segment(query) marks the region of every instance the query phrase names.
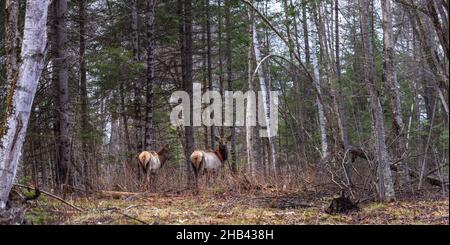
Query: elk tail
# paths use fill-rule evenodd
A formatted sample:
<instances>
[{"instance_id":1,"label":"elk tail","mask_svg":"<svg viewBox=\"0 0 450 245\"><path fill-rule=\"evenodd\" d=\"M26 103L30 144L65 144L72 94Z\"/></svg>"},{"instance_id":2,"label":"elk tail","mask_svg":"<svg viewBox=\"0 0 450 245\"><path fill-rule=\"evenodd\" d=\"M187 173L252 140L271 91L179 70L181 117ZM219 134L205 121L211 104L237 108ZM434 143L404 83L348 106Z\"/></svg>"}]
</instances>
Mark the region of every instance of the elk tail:
<instances>
[{"instance_id":1,"label":"elk tail","mask_svg":"<svg viewBox=\"0 0 450 245\"><path fill-rule=\"evenodd\" d=\"M149 154L146 153L148 152L143 152L138 156L139 164L142 168L145 174L147 174L148 167L149 165L150 158Z\"/></svg>"},{"instance_id":2,"label":"elk tail","mask_svg":"<svg viewBox=\"0 0 450 245\"><path fill-rule=\"evenodd\" d=\"M191 163L193 167L195 176L197 177L202 167L203 163L204 156L203 152L199 151L194 151L191 155Z\"/></svg>"},{"instance_id":3,"label":"elk tail","mask_svg":"<svg viewBox=\"0 0 450 245\"><path fill-rule=\"evenodd\" d=\"M204 153L200 151L194 151L191 155L191 163L194 171L195 179L195 186L197 195L199 193L198 180L199 174L202 168L202 167L204 160Z\"/></svg>"}]
</instances>

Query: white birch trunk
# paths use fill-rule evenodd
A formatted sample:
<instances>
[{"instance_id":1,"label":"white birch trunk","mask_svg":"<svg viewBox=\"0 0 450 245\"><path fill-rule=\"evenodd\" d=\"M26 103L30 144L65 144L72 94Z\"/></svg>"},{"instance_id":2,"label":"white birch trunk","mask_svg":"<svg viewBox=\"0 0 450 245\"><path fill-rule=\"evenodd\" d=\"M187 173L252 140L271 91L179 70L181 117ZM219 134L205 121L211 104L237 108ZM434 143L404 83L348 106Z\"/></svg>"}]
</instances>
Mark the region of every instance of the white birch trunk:
<instances>
[{"instance_id":1,"label":"white birch trunk","mask_svg":"<svg viewBox=\"0 0 450 245\"><path fill-rule=\"evenodd\" d=\"M328 143L326 129L326 120L324 111L324 107L321 100L319 100L319 96L317 96L316 101L318 109L319 125L321 140L322 160L327 159L328 155L329 155L328 150ZM321 86L319 70L318 61L316 50L318 46L317 37L317 33L313 32L311 34L311 39L312 45L311 43L312 50L311 55L313 67L314 82L315 88L316 86L317 93L321 95ZM313 22L311 20L311 27ZM311 31L314 28L310 28Z\"/></svg>"},{"instance_id":2,"label":"white birch trunk","mask_svg":"<svg viewBox=\"0 0 450 245\"><path fill-rule=\"evenodd\" d=\"M255 133L254 127L249 123L252 118L257 116L252 114L256 112L255 110L256 98L255 100L247 99L246 122L246 142L247 148L246 150L247 152L248 170L251 176L255 175L256 160L254 146L255 148L255 136L254 131ZM252 75L253 75L252 66L253 61L252 56L252 45L248 50L248 90L253 91L254 89ZM252 37L253 28L251 25L249 29L249 33ZM253 21L252 16L250 10L249 15L250 21Z\"/></svg>"},{"instance_id":3,"label":"white birch trunk","mask_svg":"<svg viewBox=\"0 0 450 245\"><path fill-rule=\"evenodd\" d=\"M19 75L17 80L13 86L15 86L10 112L7 115L6 128L6 132L0 140L0 209L4 209L11 189L14 181L24 141L30 113L36 90L41 73L44 66L44 58L46 50L47 38L46 26L49 0L29 0L26 5L26 9L23 40L21 54L22 62L19 69Z\"/></svg>"},{"instance_id":4,"label":"white birch trunk","mask_svg":"<svg viewBox=\"0 0 450 245\"><path fill-rule=\"evenodd\" d=\"M391 108L393 119L393 128L394 134L398 139L398 143L395 147L396 153L396 157L400 159L404 158L405 152L405 138L404 125L401 110L401 99L399 89L400 87L397 79L396 66L394 60L394 49L392 23L392 17L391 0L381 0L383 36L384 48L384 77L387 83L390 87L391 95ZM403 187L410 185L410 178L407 165L408 165L406 160L402 160L398 163L399 167L400 186Z\"/></svg>"},{"instance_id":5,"label":"white birch trunk","mask_svg":"<svg viewBox=\"0 0 450 245\"><path fill-rule=\"evenodd\" d=\"M268 138L269 142L270 151L271 165L270 167L273 173L275 173L276 161L276 152L274 139L273 139L271 130L270 109L270 99L268 95L270 93L266 90L268 88L266 79L261 68L258 71L258 75L262 97L262 102L264 109L264 115L266 123L267 133ZM258 65L261 60L260 45L257 36L256 27L254 22L252 22L252 37L255 56L256 61Z\"/></svg>"}]
</instances>

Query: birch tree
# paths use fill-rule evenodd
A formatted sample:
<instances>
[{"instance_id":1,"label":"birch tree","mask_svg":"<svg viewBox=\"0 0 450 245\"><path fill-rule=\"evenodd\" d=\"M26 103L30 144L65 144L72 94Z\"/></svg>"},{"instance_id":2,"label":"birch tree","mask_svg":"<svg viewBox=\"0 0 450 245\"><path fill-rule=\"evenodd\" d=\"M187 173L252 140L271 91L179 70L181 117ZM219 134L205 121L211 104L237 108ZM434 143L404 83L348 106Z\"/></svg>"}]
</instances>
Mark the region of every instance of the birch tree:
<instances>
[{"instance_id":1,"label":"birch tree","mask_svg":"<svg viewBox=\"0 0 450 245\"><path fill-rule=\"evenodd\" d=\"M251 175L254 176L256 168L257 160L255 147L256 145L256 140L255 127L249 123L252 118L256 118L255 112L254 110L256 102L256 97L255 100L247 100L246 121L246 142L247 150L246 148L247 155L248 169ZM253 78L253 53L252 51L253 47L251 42L247 52L247 61L248 65L247 69L248 91L254 91L254 86L252 76ZM249 8L248 12L249 22L250 23L248 31L249 31L249 37L252 38L254 16L253 11Z\"/></svg>"},{"instance_id":2,"label":"birch tree","mask_svg":"<svg viewBox=\"0 0 450 245\"><path fill-rule=\"evenodd\" d=\"M211 27L211 8L209 0L206 0L206 25L207 47L207 68L208 86L210 91L214 90L213 89L212 66L212 48ZM211 149L215 149L215 138L216 134L215 131L215 126L211 124L210 131L210 139Z\"/></svg>"},{"instance_id":3,"label":"birch tree","mask_svg":"<svg viewBox=\"0 0 450 245\"><path fill-rule=\"evenodd\" d=\"M394 59L394 50L392 24L392 17L391 0L381 0L382 17L383 37L384 46L383 65L384 71L383 78L390 88L390 102L392 114L394 136L397 138L398 142L396 149L397 153L396 155L400 160L399 164L401 185L405 185L410 183L408 170L406 161L403 160L405 151L405 136L403 118L402 118L399 87Z\"/></svg>"},{"instance_id":4,"label":"birch tree","mask_svg":"<svg viewBox=\"0 0 450 245\"><path fill-rule=\"evenodd\" d=\"M362 37L364 48L364 67L366 83L370 96L370 103L373 116L373 127L375 139L375 146L376 158L378 162L378 190L381 201L390 201L395 199L395 195L390 166L390 159L385 141L385 136L383 112L379 95L377 90L375 68L375 59L373 43L373 29L371 25L371 19L373 15L371 11L371 0L358 0L360 13L361 29Z\"/></svg>"},{"instance_id":5,"label":"birch tree","mask_svg":"<svg viewBox=\"0 0 450 245\"><path fill-rule=\"evenodd\" d=\"M321 94L321 85L317 53L316 49L319 45L317 39L317 32L312 32L311 36L312 48L310 53L312 61L313 67L314 86L316 87L317 95L316 99L316 103L318 108L318 113L319 127L321 143L321 152L323 160L327 159L329 154L328 149L328 142L326 130L326 119L325 115L323 102L318 98ZM312 25L313 21L309 24Z\"/></svg>"},{"instance_id":6,"label":"birch tree","mask_svg":"<svg viewBox=\"0 0 450 245\"><path fill-rule=\"evenodd\" d=\"M2 125L2 129L0 133L0 209L4 209L15 178L20 158L22 154L22 149L28 124L31 109L39 79L44 65L44 59L46 52L47 37L46 28L49 0L28 0L26 4L26 8L21 57L22 63L20 64L19 71L17 78L13 81L9 95L5 125Z\"/></svg>"},{"instance_id":7,"label":"birch tree","mask_svg":"<svg viewBox=\"0 0 450 245\"><path fill-rule=\"evenodd\" d=\"M262 95L262 103L264 110L264 116L266 124L268 138L270 150L270 154L271 164L270 168L273 173L275 172L276 160L276 151L274 139L271 132L270 107L270 101L267 81L263 71L259 66L257 71L259 80L259 84ZM260 48L260 44L258 39L255 21L251 22L252 28L252 45L253 45L256 62L258 65L262 61Z\"/></svg>"},{"instance_id":8,"label":"birch tree","mask_svg":"<svg viewBox=\"0 0 450 245\"><path fill-rule=\"evenodd\" d=\"M7 67L6 71L7 75L7 85L9 85L13 82L14 78L17 74L18 69L19 53L18 54L20 38L18 28L19 6L19 0L7 0L5 4L5 12L6 16L5 18L6 22L5 27L5 46L7 57L6 65Z\"/></svg>"}]
</instances>

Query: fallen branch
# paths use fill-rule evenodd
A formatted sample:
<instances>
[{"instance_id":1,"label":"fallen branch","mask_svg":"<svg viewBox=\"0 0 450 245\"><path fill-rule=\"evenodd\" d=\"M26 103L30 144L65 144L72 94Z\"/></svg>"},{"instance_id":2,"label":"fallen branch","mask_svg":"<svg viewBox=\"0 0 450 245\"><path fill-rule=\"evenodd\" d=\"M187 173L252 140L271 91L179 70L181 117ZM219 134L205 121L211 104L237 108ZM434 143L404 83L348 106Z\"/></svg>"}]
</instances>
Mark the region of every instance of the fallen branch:
<instances>
[{"instance_id":1,"label":"fallen branch","mask_svg":"<svg viewBox=\"0 0 450 245\"><path fill-rule=\"evenodd\" d=\"M424 177L425 179L430 185L437 186L441 187L442 185L442 181L434 177L428 175L431 173L429 173L425 176ZM409 168L409 173L410 177L417 179L419 179L420 176L418 172L413 170ZM397 172L398 170L397 166L395 165L391 165L391 170ZM445 181L444 184L447 184Z\"/></svg>"},{"instance_id":2,"label":"fallen branch","mask_svg":"<svg viewBox=\"0 0 450 245\"><path fill-rule=\"evenodd\" d=\"M112 208L107 208L98 210L98 212L111 212L116 213L132 220L138 221L140 223L147 225L149 225L150 224L144 221L127 214L124 213L118 210L120 209L116 207L110 207Z\"/></svg>"},{"instance_id":3,"label":"fallen branch","mask_svg":"<svg viewBox=\"0 0 450 245\"><path fill-rule=\"evenodd\" d=\"M140 192L132 192L114 191L100 191L98 192L101 196L112 197L116 197L114 198L125 196L132 196L139 195L143 195L146 193Z\"/></svg>"},{"instance_id":4,"label":"fallen branch","mask_svg":"<svg viewBox=\"0 0 450 245\"><path fill-rule=\"evenodd\" d=\"M84 211L83 209L72 204L62 198L55 195L51 193L41 190L40 189L40 193L48 196L60 201L61 202L69 206L78 211ZM20 184L15 184L15 186L23 188L32 189L30 190L35 190L37 189L33 187Z\"/></svg>"},{"instance_id":5,"label":"fallen branch","mask_svg":"<svg viewBox=\"0 0 450 245\"><path fill-rule=\"evenodd\" d=\"M134 220L141 223L142 224L148 225L150 224L144 221L129 215L119 211L117 209L113 209L112 211L123 216L128 218L132 220Z\"/></svg>"},{"instance_id":6,"label":"fallen branch","mask_svg":"<svg viewBox=\"0 0 450 245\"><path fill-rule=\"evenodd\" d=\"M158 193L138 192L134 192L116 191L99 191L97 192L100 196L117 198L124 197L137 196L152 197L163 196L170 197L177 196L180 194L172 193L166 193L168 192L162 193Z\"/></svg>"}]
</instances>

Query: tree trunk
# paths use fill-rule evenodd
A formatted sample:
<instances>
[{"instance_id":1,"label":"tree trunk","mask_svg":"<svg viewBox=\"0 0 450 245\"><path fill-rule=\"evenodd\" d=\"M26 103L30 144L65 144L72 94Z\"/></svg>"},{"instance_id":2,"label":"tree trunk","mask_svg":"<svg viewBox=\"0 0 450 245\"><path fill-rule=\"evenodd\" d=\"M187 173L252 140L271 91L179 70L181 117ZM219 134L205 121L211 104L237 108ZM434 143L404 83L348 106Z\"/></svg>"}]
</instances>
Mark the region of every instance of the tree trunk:
<instances>
[{"instance_id":1,"label":"tree trunk","mask_svg":"<svg viewBox=\"0 0 450 245\"><path fill-rule=\"evenodd\" d=\"M256 115L254 115L256 106L256 97L255 100L247 100L246 121L246 138L248 170L251 176L255 176L256 164L257 164L256 157L256 152L255 148L256 144L255 139L256 141L255 127L250 125L249 121L253 118L256 118ZM255 91L252 78L253 74L253 61L252 44L250 43L247 53L247 61L248 65L247 69L248 73L247 75L248 83L248 91ZM253 12L250 8L248 11L249 21L249 37L252 38L252 25L254 18Z\"/></svg>"},{"instance_id":2,"label":"tree trunk","mask_svg":"<svg viewBox=\"0 0 450 245\"><path fill-rule=\"evenodd\" d=\"M326 130L326 121L324 109L324 106L322 102L319 98L321 94L321 84L319 70L318 60L315 48L319 46L317 39L316 33L312 33L311 37L312 45L312 49L311 56L313 65L314 85L316 86L316 90L318 94L316 101L318 109L319 128L320 132L321 146L322 159L325 160L327 159L329 154L328 149L328 142ZM313 23L311 20L311 24Z\"/></svg>"},{"instance_id":3,"label":"tree trunk","mask_svg":"<svg viewBox=\"0 0 450 245\"><path fill-rule=\"evenodd\" d=\"M293 21L295 41L295 46L292 39L291 34L291 9L293 8L292 4L292 0L288 4L288 0L283 0L284 7L285 23L288 42L289 42L290 48L293 52L290 52L290 62L294 63L293 51L294 53L295 51L300 58L300 50L298 36L298 30L297 23L295 15L293 17ZM304 119L303 106L304 100L299 100L295 105L295 111L298 113L297 116L298 125L296 125L299 130L293 135L295 142L296 151L299 153L300 157L299 161L302 163L306 160L306 156L304 130L304 125L303 121ZM295 79L294 84L294 90L300 98L302 97L301 92L302 83L300 78L298 74L295 70L292 70L293 78ZM291 65L289 69L293 69ZM293 47L296 46L296 49Z\"/></svg>"},{"instance_id":4,"label":"tree trunk","mask_svg":"<svg viewBox=\"0 0 450 245\"><path fill-rule=\"evenodd\" d=\"M66 20L67 14L67 0L54 0L53 5L53 16L54 20L53 25L53 44L54 56L52 61L54 70L53 71L53 80L57 86L57 96L58 110L58 137L57 141L59 146L58 170L59 174L58 183L59 185L66 184L72 184L72 177L70 173L70 142L69 107L69 89L68 85L69 79L67 59L67 24Z\"/></svg>"},{"instance_id":5,"label":"tree trunk","mask_svg":"<svg viewBox=\"0 0 450 245\"><path fill-rule=\"evenodd\" d=\"M231 20L230 21L231 15L231 10L230 1L226 1L225 7L226 9L225 23L226 33L226 59L227 79L228 87L229 91L233 91L232 63L232 47L231 43L232 37L231 38L232 33ZM231 165L232 171L236 173L237 171L236 148L236 135L235 120L236 115L235 102L232 105L232 112L233 116L231 130L231 152L230 150L231 156Z\"/></svg>"},{"instance_id":6,"label":"tree trunk","mask_svg":"<svg viewBox=\"0 0 450 245\"><path fill-rule=\"evenodd\" d=\"M444 33L444 29L439 19L439 16L436 9L435 5L434 0L429 0L426 5L429 12L429 15L433 23L433 25L442 47L444 51L444 55L448 61L449 45L448 35Z\"/></svg>"},{"instance_id":7,"label":"tree trunk","mask_svg":"<svg viewBox=\"0 0 450 245\"><path fill-rule=\"evenodd\" d=\"M271 91L268 91L268 85L262 69L258 69L259 85L261 90L262 96L262 102L259 104L262 104L264 109L264 116L266 124L267 130L267 134L269 143L270 151L269 155L270 161L271 166L270 167L274 174L275 173L276 159L276 152L274 138L271 134L270 105L270 100L268 95ZM256 27L255 20L252 23L252 38L255 57L257 64L259 64L262 58L261 57L259 40L258 40Z\"/></svg>"},{"instance_id":8,"label":"tree trunk","mask_svg":"<svg viewBox=\"0 0 450 245\"><path fill-rule=\"evenodd\" d=\"M222 14L221 9L222 0L218 0L218 5L217 9L218 15L218 25L217 29L218 43L218 49L219 69L219 87L222 98L224 98L223 69L223 63L222 52L223 54L222 45L222 32L223 34L222 25ZM220 130L220 136L225 138L224 133L224 124L225 116L224 118L225 110L224 112L224 107L222 104L222 120Z\"/></svg>"},{"instance_id":9,"label":"tree trunk","mask_svg":"<svg viewBox=\"0 0 450 245\"><path fill-rule=\"evenodd\" d=\"M86 47L85 34L85 25L86 19L85 0L79 0L79 58L80 80L80 100L81 106L80 110L81 122L81 136L83 156L83 163L84 175L83 177L86 184L86 189L89 188L90 178L90 167L88 161L91 151L89 145L91 130L89 128L89 119L88 102L87 83L86 72L85 51Z\"/></svg>"},{"instance_id":10,"label":"tree trunk","mask_svg":"<svg viewBox=\"0 0 450 245\"><path fill-rule=\"evenodd\" d=\"M335 9L334 7L335 15L335 55L336 73L339 87L338 96L339 115L341 121L340 125L341 129L341 139L344 145L344 149L347 150L349 145L348 131L346 121L346 114L344 98L343 89L343 83L341 75L340 53L339 20L339 0L335 0Z\"/></svg>"},{"instance_id":11,"label":"tree trunk","mask_svg":"<svg viewBox=\"0 0 450 245\"><path fill-rule=\"evenodd\" d=\"M445 118L448 123L449 112L448 103L445 98L444 94L441 90L448 90L448 79L443 73L442 68L439 63L436 54L433 41L431 39L429 34L429 30L425 28L424 22L419 14L417 9L412 9L412 15L414 18L414 24L415 22L414 30L417 34L419 38L422 48L424 52L427 63L432 72L434 76L436 81L433 81L433 87L436 91L438 95L445 113ZM448 94L447 97L448 100Z\"/></svg>"},{"instance_id":12,"label":"tree trunk","mask_svg":"<svg viewBox=\"0 0 450 245\"><path fill-rule=\"evenodd\" d=\"M206 0L206 10L207 20L206 24L207 34L207 61L208 65L207 69L208 77L208 82L209 90L212 91L213 89L212 67L212 50L211 29L211 13L209 0ZM215 132L215 127L213 124L210 129L210 139L211 149L215 149L215 137L216 133Z\"/></svg>"},{"instance_id":13,"label":"tree trunk","mask_svg":"<svg viewBox=\"0 0 450 245\"><path fill-rule=\"evenodd\" d=\"M7 86L10 86L13 82L13 80L17 77L17 73L19 68L19 58L20 54L19 50L20 44L20 37L18 28L19 8L19 0L6 0L5 7L5 42L6 60L6 64ZM2 136L0 133L0 137Z\"/></svg>"},{"instance_id":14,"label":"tree trunk","mask_svg":"<svg viewBox=\"0 0 450 245\"><path fill-rule=\"evenodd\" d=\"M155 77L155 14L156 0L147 0L146 12L147 16L147 69L146 100L146 111L145 134L145 149L151 149L152 145L153 133L153 89Z\"/></svg>"},{"instance_id":15,"label":"tree trunk","mask_svg":"<svg viewBox=\"0 0 450 245\"><path fill-rule=\"evenodd\" d=\"M372 110L374 121L374 130L376 154L378 163L378 189L381 201L390 201L395 200L395 195L390 166L390 160L385 141L385 137L383 111L381 106L381 102L378 93L376 83L375 65L374 46L373 48L374 38L371 23L372 23L371 19L373 15L370 9L370 1L366 0L358 0L360 9L361 31L364 48L365 72L366 82L370 95L371 108Z\"/></svg>"},{"instance_id":16,"label":"tree trunk","mask_svg":"<svg viewBox=\"0 0 450 245\"><path fill-rule=\"evenodd\" d=\"M311 62L310 54L309 39L308 20L306 8L307 8L307 0L302 0L302 22L304 39L304 43L305 47L304 46L305 54L305 62L308 67L310 66ZM308 86L306 85L310 83L305 83L305 86Z\"/></svg>"},{"instance_id":17,"label":"tree trunk","mask_svg":"<svg viewBox=\"0 0 450 245\"><path fill-rule=\"evenodd\" d=\"M182 52L184 52L183 59L184 57L183 74L183 86L185 91L189 94L191 102L193 101L193 79L192 74L193 70L192 33L192 0L185 0L184 4L180 3L182 14L184 8L184 22L183 20L184 27L182 33L180 33L182 37ZM194 127L192 126L193 118L193 113L190 113L190 125L185 127L185 138L186 142L185 149L187 178L189 187L193 180L192 168L190 161L190 155L195 149L195 140ZM193 111L193 104L194 103L190 103L190 110Z\"/></svg>"},{"instance_id":18,"label":"tree trunk","mask_svg":"<svg viewBox=\"0 0 450 245\"><path fill-rule=\"evenodd\" d=\"M392 25L392 19L391 0L381 0L383 36L384 47L383 54L383 83L389 84L391 95L390 100L392 115L394 136L397 138L398 144L394 144L397 146L395 150L397 159L404 159L406 141L405 143L405 136L404 125L401 110L401 100L399 90L399 85L397 79L397 75L394 57L394 49ZM408 169L406 161L400 161L399 163L400 186L402 187L410 184Z\"/></svg>"},{"instance_id":19,"label":"tree trunk","mask_svg":"<svg viewBox=\"0 0 450 245\"><path fill-rule=\"evenodd\" d=\"M134 103L135 131L136 151L139 152L143 150L143 141L142 129L141 106L141 92L140 94L141 87L139 82L136 77L133 83L134 93ZM133 62L137 63L140 62L139 37L138 23L139 23L138 13L137 6L137 0L132 0L131 5L131 13L132 43L133 58Z\"/></svg>"},{"instance_id":20,"label":"tree trunk","mask_svg":"<svg viewBox=\"0 0 450 245\"><path fill-rule=\"evenodd\" d=\"M15 178L21 154L30 115L31 109L39 79L44 65L44 60L47 37L46 28L49 0L27 0L22 48L21 53L21 62L17 79L11 84L12 88L9 95L11 99L7 105L6 124L1 126L5 128L0 140L0 209L4 209Z\"/></svg>"}]
</instances>

